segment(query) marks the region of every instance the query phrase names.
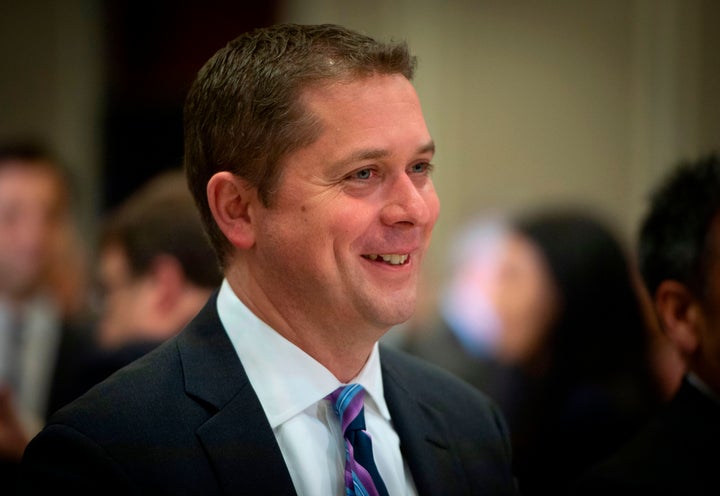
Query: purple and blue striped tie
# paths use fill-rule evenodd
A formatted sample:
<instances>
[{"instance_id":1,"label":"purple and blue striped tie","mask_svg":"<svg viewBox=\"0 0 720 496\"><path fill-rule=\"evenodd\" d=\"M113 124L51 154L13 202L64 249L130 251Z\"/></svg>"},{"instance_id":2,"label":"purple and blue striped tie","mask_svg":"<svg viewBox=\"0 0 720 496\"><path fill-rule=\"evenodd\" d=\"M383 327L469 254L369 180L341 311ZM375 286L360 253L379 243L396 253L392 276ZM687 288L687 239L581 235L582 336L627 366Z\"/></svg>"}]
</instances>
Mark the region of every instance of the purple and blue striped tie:
<instances>
[{"instance_id":1,"label":"purple and blue striped tie","mask_svg":"<svg viewBox=\"0 0 720 496\"><path fill-rule=\"evenodd\" d=\"M351 384L337 389L332 393L328 397L339 419L345 440L346 462L344 475L346 496L388 496L387 490L375 464L372 452L371 438L365 429L364 411L363 402L365 391L359 384Z\"/></svg>"}]
</instances>

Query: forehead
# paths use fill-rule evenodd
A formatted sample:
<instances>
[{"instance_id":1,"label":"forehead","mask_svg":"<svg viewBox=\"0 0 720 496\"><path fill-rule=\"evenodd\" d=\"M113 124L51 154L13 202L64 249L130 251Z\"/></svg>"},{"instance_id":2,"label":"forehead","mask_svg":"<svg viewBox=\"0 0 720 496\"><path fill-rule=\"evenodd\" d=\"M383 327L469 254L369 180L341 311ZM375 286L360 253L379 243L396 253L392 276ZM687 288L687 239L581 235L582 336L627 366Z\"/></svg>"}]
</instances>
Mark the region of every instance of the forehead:
<instances>
[{"instance_id":1,"label":"forehead","mask_svg":"<svg viewBox=\"0 0 720 496\"><path fill-rule=\"evenodd\" d=\"M31 162L9 161L0 163L0 189L2 193L0 199L11 197L17 198L32 195L37 198L41 196L51 196L58 199L65 193L63 182L59 172L52 168L49 164L42 162Z\"/></svg>"},{"instance_id":2,"label":"forehead","mask_svg":"<svg viewBox=\"0 0 720 496\"><path fill-rule=\"evenodd\" d=\"M419 100L411 82L401 74L372 74L353 78L334 79L308 85L301 90L300 96L305 105L309 110L320 113L326 113L338 110L337 105L347 106L356 111L361 111L367 104L396 105L402 103L419 107Z\"/></svg>"},{"instance_id":3,"label":"forehead","mask_svg":"<svg viewBox=\"0 0 720 496\"><path fill-rule=\"evenodd\" d=\"M62 183L60 173L53 168L50 164L44 161L35 161L7 160L0 163L0 186L12 184L14 185L43 186L49 186L60 191Z\"/></svg>"},{"instance_id":4,"label":"forehead","mask_svg":"<svg viewBox=\"0 0 720 496\"><path fill-rule=\"evenodd\" d=\"M306 110L319 124L319 137L309 148L320 144L330 156L343 156L349 148L364 147L398 149L406 146L414 150L431 141L430 135L425 122L418 96L409 80L399 74L390 75L373 75L349 81L334 82L308 87L302 92L302 102Z\"/></svg>"}]
</instances>

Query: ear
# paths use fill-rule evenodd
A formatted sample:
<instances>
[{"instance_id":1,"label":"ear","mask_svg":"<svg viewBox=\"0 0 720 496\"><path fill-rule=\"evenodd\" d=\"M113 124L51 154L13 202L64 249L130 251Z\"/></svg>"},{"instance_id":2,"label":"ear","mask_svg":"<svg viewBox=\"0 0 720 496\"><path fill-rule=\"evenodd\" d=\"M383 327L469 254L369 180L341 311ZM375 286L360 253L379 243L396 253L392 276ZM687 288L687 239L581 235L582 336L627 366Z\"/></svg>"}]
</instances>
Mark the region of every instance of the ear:
<instances>
[{"instance_id":1,"label":"ear","mask_svg":"<svg viewBox=\"0 0 720 496\"><path fill-rule=\"evenodd\" d=\"M655 294L655 306L662 326L666 334L682 355L688 357L696 352L699 341L699 333L698 328L700 324L701 314L699 304L695 298L685 285L673 280L666 280L661 283Z\"/></svg>"},{"instance_id":2,"label":"ear","mask_svg":"<svg viewBox=\"0 0 720 496\"><path fill-rule=\"evenodd\" d=\"M175 257L168 255L160 255L155 258L152 264L150 276L154 289L155 296L154 301L157 311L164 315L174 312L183 294L186 282L184 272L180 263Z\"/></svg>"},{"instance_id":3,"label":"ear","mask_svg":"<svg viewBox=\"0 0 720 496\"><path fill-rule=\"evenodd\" d=\"M231 243L241 249L248 249L254 245L255 239L252 221L252 208L257 199L256 190L243 179L228 171L221 171L212 176L207 185L207 195L210 209L217 225Z\"/></svg>"}]
</instances>

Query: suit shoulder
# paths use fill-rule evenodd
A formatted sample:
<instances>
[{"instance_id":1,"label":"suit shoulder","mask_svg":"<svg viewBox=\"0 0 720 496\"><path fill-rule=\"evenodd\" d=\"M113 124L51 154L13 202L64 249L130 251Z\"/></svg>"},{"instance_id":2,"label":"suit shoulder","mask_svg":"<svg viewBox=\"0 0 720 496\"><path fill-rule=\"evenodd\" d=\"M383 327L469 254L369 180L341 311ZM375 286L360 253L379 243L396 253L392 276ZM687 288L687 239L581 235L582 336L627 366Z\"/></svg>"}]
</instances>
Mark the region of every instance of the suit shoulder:
<instances>
[{"instance_id":1,"label":"suit shoulder","mask_svg":"<svg viewBox=\"0 0 720 496\"><path fill-rule=\"evenodd\" d=\"M388 347L381 347L381 360L382 366L386 373L399 382L416 397L435 405L447 403L456 405L475 406L484 409L497 410L498 408L494 401L487 394L463 379L451 373L438 365L399 349Z\"/></svg>"},{"instance_id":2,"label":"suit shoulder","mask_svg":"<svg viewBox=\"0 0 720 496\"><path fill-rule=\"evenodd\" d=\"M708 422L687 404L685 398L681 396L662 409L630 440L612 455L592 467L577 480L575 495L606 494L631 490L639 494L719 494L720 484L714 474L720 460L720 456L714 448L720 440L720 433L716 419Z\"/></svg>"},{"instance_id":3,"label":"suit shoulder","mask_svg":"<svg viewBox=\"0 0 720 496\"><path fill-rule=\"evenodd\" d=\"M182 374L174 340L171 339L136 360L114 372L108 377L95 385L82 395L58 410L50 418L48 424L64 424L82 426L89 426L123 417L127 418L136 416L149 405L157 404L169 395L182 393Z\"/></svg>"}]
</instances>

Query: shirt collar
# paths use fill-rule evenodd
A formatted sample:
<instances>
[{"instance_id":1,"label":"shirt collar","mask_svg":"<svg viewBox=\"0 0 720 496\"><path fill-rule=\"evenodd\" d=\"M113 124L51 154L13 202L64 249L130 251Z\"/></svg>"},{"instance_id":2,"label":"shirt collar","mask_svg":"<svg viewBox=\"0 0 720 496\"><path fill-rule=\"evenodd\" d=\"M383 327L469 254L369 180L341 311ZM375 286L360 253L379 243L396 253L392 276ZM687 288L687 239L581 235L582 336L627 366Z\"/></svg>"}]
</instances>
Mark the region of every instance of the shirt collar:
<instances>
[{"instance_id":1,"label":"shirt collar","mask_svg":"<svg viewBox=\"0 0 720 496\"><path fill-rule=\"evenodd\" d=\"M217 308L220 319L259 399L273 429L324 398L342 384L330 371L301 349L289 341L253 314L235 294L226 279L222 283L217 300ZM391 418L384 397L378 344L375 343L370 356L362 370L351 382L361 384L367 392L366 404L376 409L387 421Z\"/></svg>"}]
</instances>

